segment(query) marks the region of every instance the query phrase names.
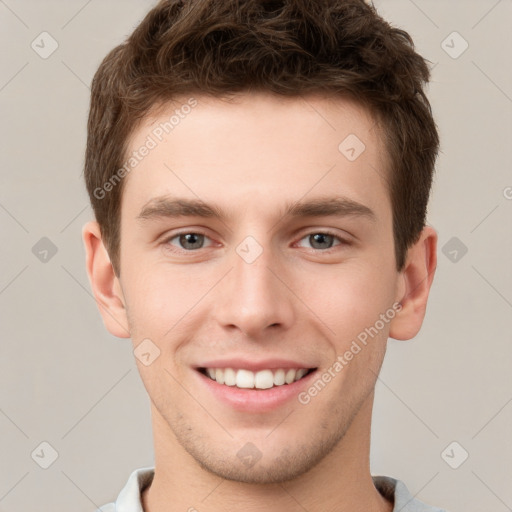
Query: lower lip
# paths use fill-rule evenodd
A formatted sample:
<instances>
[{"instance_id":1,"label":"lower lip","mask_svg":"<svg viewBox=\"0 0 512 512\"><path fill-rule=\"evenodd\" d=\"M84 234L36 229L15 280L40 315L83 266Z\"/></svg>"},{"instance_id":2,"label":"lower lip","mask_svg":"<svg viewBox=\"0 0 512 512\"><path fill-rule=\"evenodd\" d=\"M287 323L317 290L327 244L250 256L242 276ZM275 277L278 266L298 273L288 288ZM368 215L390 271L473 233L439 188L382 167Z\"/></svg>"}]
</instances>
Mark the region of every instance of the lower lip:
<instances>
[{"instance_id":1,"label":"lower lip","mask_svg":"<svg viewBox=\"0 0 512 512\"><path fill-rule=\"evenodd\" d=\"M266 389L244 389L233 386L229 386L219 383L198 371L195 371L201 381L211 392L215 397L237 411L246 412L258 413L270 411L278 408L293 399L297 399L298 394L306 387L318 371L314 370L303 378L290 384L287 384Z\"/></svg>"}]
</instances>

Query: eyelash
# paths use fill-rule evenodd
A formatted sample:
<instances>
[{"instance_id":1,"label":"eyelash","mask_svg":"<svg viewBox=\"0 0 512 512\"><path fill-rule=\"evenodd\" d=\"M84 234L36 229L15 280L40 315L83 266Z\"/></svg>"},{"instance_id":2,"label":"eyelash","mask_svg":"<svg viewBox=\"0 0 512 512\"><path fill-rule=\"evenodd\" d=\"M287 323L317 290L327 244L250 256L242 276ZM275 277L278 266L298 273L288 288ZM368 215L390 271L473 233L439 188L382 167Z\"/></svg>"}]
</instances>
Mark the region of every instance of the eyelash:
<instances>
[{"instance_id":1,"label":"eyelash","mask_svg":"<svg viewBox=\"0 0 512 512\"><path fill-rule=\"evenodd\" d=\"M348 246L352 243L329 230L322 230L320 231L312 231L304 235L299 241L300 241L313 235L319 234L331 236L340 243L338 243L327 249L317 249L311 248L309 249L315 252L330 254L336 247L343 246ZM171 241L183 235L190 234L201 235L208 239L211 238L201 231L183 231L174 234L163 241L163 244L169 247ZM191 250L181 249L173 247L172 251L180 253L193 253L206 248L193 249Z\"/></svg>"}]
</instances>

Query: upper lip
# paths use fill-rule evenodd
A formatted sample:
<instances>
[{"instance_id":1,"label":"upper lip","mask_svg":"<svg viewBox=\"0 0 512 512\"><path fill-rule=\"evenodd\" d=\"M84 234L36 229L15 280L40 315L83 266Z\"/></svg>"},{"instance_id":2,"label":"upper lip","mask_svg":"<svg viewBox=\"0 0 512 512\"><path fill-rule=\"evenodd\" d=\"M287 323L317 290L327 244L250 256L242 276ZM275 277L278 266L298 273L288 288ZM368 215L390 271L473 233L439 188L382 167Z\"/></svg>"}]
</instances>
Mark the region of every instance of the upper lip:
<instances>
[{"instance_id":1,"label":"upper lip","mask_svg":"<svg viewBox=\"0 0 512 512\"><path fill-rule=\"evenodd\" d=\"M308 369L316 368L316 366L305 363L287 359L278 359L280 358L267 359L258 361L241 358L230 358L228 359L220 359L207 361L195 366L196 369L203 368L217 368L221 369L225 368L242 369L250 370L254 372L267 369L275 370L278 369L299 369L303 368Z\"/></svg>"}]
</instances>

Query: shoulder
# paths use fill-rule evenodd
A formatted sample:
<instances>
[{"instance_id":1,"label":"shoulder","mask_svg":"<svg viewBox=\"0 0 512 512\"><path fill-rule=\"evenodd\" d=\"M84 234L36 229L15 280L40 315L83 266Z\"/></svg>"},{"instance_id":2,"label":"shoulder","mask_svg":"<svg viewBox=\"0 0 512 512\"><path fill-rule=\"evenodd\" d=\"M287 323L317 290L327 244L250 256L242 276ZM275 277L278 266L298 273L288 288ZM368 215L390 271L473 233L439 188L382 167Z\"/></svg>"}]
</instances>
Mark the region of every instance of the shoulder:
<instances>
[{"instance_id":1,"label":"shoulder","mask_svg":"<svg viewBox=\"0 0 512 512\"><path fill-rule=\"evenodd\" d=\"M373 476L374 485L381 494L390 501L395 503L394 504L393 512L397 511L406 512L449 512L443 509L426 504L413 497L406 486L402 481L386 476Z\"/></svg>"},{"instance_id":2,"label":"shoulder","mask_svg":"<svg viewBox=\"0 0 512 512\"><path fill-rule=\"evenodd\" d=\"M154 467L144 467L146 468L135 469L130 475L125 485L121 490L115 502L107 503L94 512L117 512L142 511L141 496L142 490L151 483L154 475Z\"/></svg>"},{"instance_id":3,"label":"shoulder","mask_svg":"<svg viewBox=\"0 0 512 512\"><path fill-rule=\"evenodd\" d=\"M116 506L114 502L104 505L98 509L97 508L97 512L116 512Z\"/></svg>"}]
</instances>

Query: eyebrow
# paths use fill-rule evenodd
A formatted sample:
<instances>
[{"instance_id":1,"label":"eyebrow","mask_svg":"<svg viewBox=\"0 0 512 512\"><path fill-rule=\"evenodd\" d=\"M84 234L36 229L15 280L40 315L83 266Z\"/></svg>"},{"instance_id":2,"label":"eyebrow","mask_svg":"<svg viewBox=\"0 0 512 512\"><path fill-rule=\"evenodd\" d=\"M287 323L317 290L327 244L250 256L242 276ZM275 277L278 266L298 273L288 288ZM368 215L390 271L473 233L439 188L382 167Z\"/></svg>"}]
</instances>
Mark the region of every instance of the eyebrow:
<instances>
[{"instance_id":1,"label":"eyebrow","mask_svg":"<svg viewBox=\"0 0 512 512\"><path fill-rule=\"evenodd\" d=\"M372 221L376 221L376 214L368 207L351 199L343 197L325 197L312 200L287 203L283 217L304 218L326 216L345 217L350 216L363 217ZM200 200L180 198L165 196L152 199L145 204L138 215L138 219L147 220L158 218L172 218L192 216L207 218L217 218L224 221L228 216L225 211L216 205L208 204Z\"/></svg>"}]
</instances>

